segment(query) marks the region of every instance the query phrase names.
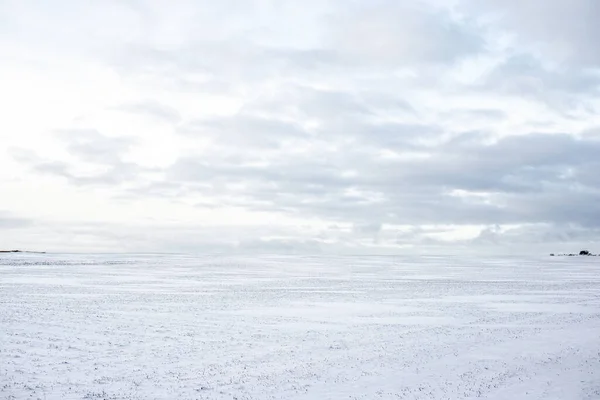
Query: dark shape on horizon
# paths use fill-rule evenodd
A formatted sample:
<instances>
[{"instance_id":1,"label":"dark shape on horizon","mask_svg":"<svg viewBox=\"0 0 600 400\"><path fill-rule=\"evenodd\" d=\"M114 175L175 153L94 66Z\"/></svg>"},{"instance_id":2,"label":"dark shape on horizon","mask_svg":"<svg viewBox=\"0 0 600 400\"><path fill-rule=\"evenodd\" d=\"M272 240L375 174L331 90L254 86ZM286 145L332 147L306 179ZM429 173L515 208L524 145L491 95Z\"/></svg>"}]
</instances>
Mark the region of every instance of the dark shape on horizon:
<instances>
[{"instance_id":1,"label":"dark shape on horizon","mask_svg":"<svg viewBox=\"0 0 600 400\"><path fill-rule=\"evenodd\" d=\"M25 253L40 254L44 254L47 252L39 251L33 251L15 250L0 250L0 253Z\"/></svg>"},{"instance_id":2,"label":"dark shape on horizon","mask_svg":"<svg viewBox=\"0 0 600 400\"><path fill-rule=\"evenodd\" d=\"M600 254L594 254L587 250L582 250L578 253L560 253L556 254L554 253L550 253L550 256L569 257L582 256L588 256L595 257L600 256Z\"/></svg>"}]
</instances>

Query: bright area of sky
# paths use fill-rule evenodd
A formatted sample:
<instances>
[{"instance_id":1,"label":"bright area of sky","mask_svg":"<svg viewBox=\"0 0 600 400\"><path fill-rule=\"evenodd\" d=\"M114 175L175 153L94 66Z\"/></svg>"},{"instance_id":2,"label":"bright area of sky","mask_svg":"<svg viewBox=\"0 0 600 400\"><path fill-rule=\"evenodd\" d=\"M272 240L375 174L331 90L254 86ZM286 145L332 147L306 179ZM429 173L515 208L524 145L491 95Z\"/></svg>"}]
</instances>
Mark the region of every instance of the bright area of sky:
<instances>
[{"instance_id":1,"label":"bright area of sky","mask_svg":"<svg viewBox=\"0 0 600 400\"><path fill-rule=\"evenodd\" d=\"M2 0L0 10L0 247L56 251L87 251L369 253L484 251L512 252L593 250L600 236L600 25L600 3L596 0L303 0L180 0L32 1Z\"/></svg>"}]
</instances>

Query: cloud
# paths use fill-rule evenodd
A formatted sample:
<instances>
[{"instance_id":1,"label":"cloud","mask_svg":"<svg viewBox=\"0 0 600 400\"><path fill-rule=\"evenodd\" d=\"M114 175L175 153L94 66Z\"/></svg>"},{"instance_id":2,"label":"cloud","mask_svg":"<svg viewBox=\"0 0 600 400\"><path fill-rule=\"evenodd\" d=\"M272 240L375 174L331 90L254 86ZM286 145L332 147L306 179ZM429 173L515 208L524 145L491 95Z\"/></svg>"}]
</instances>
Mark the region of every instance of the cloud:
<instances>
[{"instance_id":1,"label":"cloud","mask_svg":"<svg viewBox=\"0 0 600 400\"><path fill-rule=\"evenodd\" d=\"M542 247L554 253L566 252L571 253L577 252L583 248L594 248L600 240L600 229L591 229L568 224L531 224L520 226L503 228L499 226L494 226L484 229L477 237L470 241L474 246L487 246L491 247L512 246L515 248L521 248L525 239L526 244L537 251Z\"/></svg>"},{"instance_id":2,"label":"cloud","mask_svg":"<svg viewBox=\"0 0 600 400\"><path fill-rule=\"evenodd\" d=\"M486 45L477 27L466 20L460 20L446 8L434 8L425 1L387 1L347 3L343 8L336 2L311 2L300 10L294 2L287 0L276 4L254 5L248 9L237 3L223 15L221 23L215 25L215 18L224 11L212 4L190 6L189 15L195 15L194 19L179 16L178 25L173 25L169 18L155 15L156 7L138 3L140 18L155 25L155 31L165 29L173 39L164 44L153 41L131 41L116 49L109 58L111 66L129 79L158 82L162 87L193 92L201 91L232 95L275 81L320 82L324 84L347 76L368 73L370 68L401 68L444 67L481 53ZM259 27L247 25L252 18L263 22Z\"/></svg>"},{"instance_id":3,"label":"cloud","mask_svg":"<svg viewBox=\"0 0 600 400\"><path fill-rule=\"evenodd\" d=\"M7 230L20 229L30 227L34 222L26 218L17 217L8 212L0 210L0 228Z\"/></svg>"},{"instance_id":4,"label":"cloud","mask_svg":"<svg viewBox=\"0 0 600 400\"><path fill-rule=\"evenodd\" d=\"M515 95L533 99L543 103L562 113L567 113L579 108L587 109L591 112L593 108L593 103L600 92L600 76L597 72L587 70L581 71L569 66L548 67L540 60L530 55L517 54L509 57L499 64L489 73L481 84L479 89L485 91L492 91L502 94Z\"/></svg>"},{"instance_id":5,"label":"cloud","mask_svg":"<svg viewBox=\"0 0 600 400\"><path fill-rule=\"evenodd\" d=\"M399 66L426 63L438 63L445 64L452 63L466 56L471 56L483 50L484 43L475 26L471 26L467 23L454 20L446 10L435 10L422 1L407 2L376 1L371 3L359 2L353 7L349 7L332 21L336 47L353 59L359 59L366 63L388 63Z\"/></svg>"},{"instance_id":6,"label":"cloud","mask_svg":"<svg viewBox=\"0 0 600 400\"><path fill-rule=\"evenodd\" d=\"M162 120L168 123L176 124L181 121L181 115L177 110L173 108L155 101L145 101L136 103L126 104L119 106L113 108L125 112L137 114L148 115L158 120Z\"/></svg>"},{"instance_id":7,"label":"cloud","mask_svg":"<svg viewBox=\"0 0 600 400\"><path fill-rule=\"evenodd\" d=\"M431 224L558 223L574 222L584 226L597 223L599 217L597 183L589 181L598 165L596 161L600 142L577 139L567 134L533 134L508 137L495 142L454 140L434 148L427 148L433 154L423 159L379 159L375 153L337 152L327 161L310 161L301 157L275 161L261 166L197 161L184 158L174 165L168 176L169 182L202 190L197 184L206 184L204 193L231 199L232 204L263 207L344 222L356 222L365 226L384 223ZM386 149L390 147L388 138L373 138L373 142ZM344 170L354 170L356 174L344 174Z\"/></svg>"},{"instance_id":8,"label":"cloud","mask_svg":"<svg viewBox=\"0 0 600 400\"><path fill-rule=\"evenodd\" d=\"M102 134L94 129L66 129L56 132L57 136L66 144L66 150L72 155L86 161L102 163L113 162L118 161L122 155L126 153L135 143L134 139L126 137L110 137Z\"/></svg>"},{"instance_id":9,"label":"cloud","mask_svg":"<svg viewBox=\"0 0 600 400\"><path fill-rule=\"evenodd\" d=\"M493 22L494 27L514 34L516 40L523 44L528 45L529 49L540 52L547 57L562 62L566 62L585 67L597 67L600 63L600 51L594 39L600 36L600 28L596 22L600 16L600 4L594 0L555 0L551 1L539 0L532 0L525 2L514 0L498 0L483 2L468 1L464 2L471 8L482 11L494 17Z\"/></svg>"},{"instance_id":10,"label":"cloud","mask_svg":"<svg viewBox=\"0 0 600 400\"><path fill-rule=\"evenodd\" d=\"M236 245L235 251L243 253L252 253L256 252L263 253L275 253L298 254L318 254L322 253L322 245L319 241L311 239L306 240L290 239L260 239L254 240L243 241Z\"/></svg>"},{"instance_id":11,"label":"cloud","mask_svg":"<svg viewBox=\"0 0 600 400\"><path fill-rule=\"evenodd\" d=\"M67 129L58 131L54 135L63 143L65 153L74 161L52 160L45 159L34 152L17 148L12 150L13 157L18 161L28 166L34 171L42 174L64 178L73 184L78 186L101 185L117 185L138 178L145 169L134 163L124 161L124 157L134 145L135 140L128 137L108 137L95 130L89 129Z\"/></svg>"},{"instance_id":12,"label":"cloud","mask_svg":"<svg viewBox=\"0 0 600 400\"><path fill-rule=\"evenodd\" d=\"M27 3L5 3L1 13L10 23L2 27L6 53L0 71L11 84L0 96L1 107L10 111L0 124L7 137L0 149L12 157L0 158L0 194L10 215L39 218L41 225L20 227L21 240L48 234L49 247L61 248L61 242L80 248L181 251L208 249L223 251L391 253L412 248L481 248L575 242L596 239L600 210L598 90L600 86L594 18L599 8L591 1L429 1L290 1L183 1L170 8L158 1L133 1L88 5L63 3L52 7ZM43 201L47 197L64 208L51 211ZM39 188L40 198L31 199L31 185Z\"/></svg>"},{"instance_id":13,"label":"cloud","mask_svg":"<svg viewBox=\"0 0 600 400\"><path fill-rule=\"evenodd\" d=\"M199 135L206 138L210 138L214 142L229 146L233 143L238 146L273 148L277 148L281 146L283 142L307 139L308 137L301 127L292 121L285 121L272 118L258 117L247 115L235 115L235 116L224 118L213 118L201 120L193 120L187 123L179 129L180 133L188 135Z\"/></svg>"}]
</instances>

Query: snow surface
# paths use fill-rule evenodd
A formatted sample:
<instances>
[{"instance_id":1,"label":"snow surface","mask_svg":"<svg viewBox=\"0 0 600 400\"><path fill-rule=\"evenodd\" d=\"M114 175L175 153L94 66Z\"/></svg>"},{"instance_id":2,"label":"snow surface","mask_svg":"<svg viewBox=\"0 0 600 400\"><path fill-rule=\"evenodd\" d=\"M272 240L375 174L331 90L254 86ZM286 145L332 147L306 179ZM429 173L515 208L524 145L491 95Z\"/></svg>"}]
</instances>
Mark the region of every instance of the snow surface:
<instances>
[{"instance_id":1,"label":"snow surface","mask_svg":"<svg viewBox=\"0 0 600 400\"><path fill-rule=\"evenodd\" d=\"M515 399L600 399L600 257L517 259L449 257L245 257L148 255L128 256L39 255L9 254L0 256L0 398L9 399Z\"/></svg>"}]
</instances>

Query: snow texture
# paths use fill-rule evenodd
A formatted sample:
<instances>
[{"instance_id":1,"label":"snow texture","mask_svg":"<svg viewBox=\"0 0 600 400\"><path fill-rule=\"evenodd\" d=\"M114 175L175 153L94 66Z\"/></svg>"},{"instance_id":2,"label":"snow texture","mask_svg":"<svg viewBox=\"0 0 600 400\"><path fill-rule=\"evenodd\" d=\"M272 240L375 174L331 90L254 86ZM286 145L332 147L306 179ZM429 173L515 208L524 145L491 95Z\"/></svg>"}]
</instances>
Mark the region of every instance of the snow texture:
<instances>
[{"instance_id":1,"label":"snow texture","mask_svg":"<svg viewBox=\"0 0 600 400\"><path fill-rule=\"evenodd\" d=\"M0 399L478 399L600 399L600 259L594 257L518 259L447 257L335 257L265 256L258 257L145 255L39 255L9 254L0 256Z\"/></svg>"}]
</instances>

